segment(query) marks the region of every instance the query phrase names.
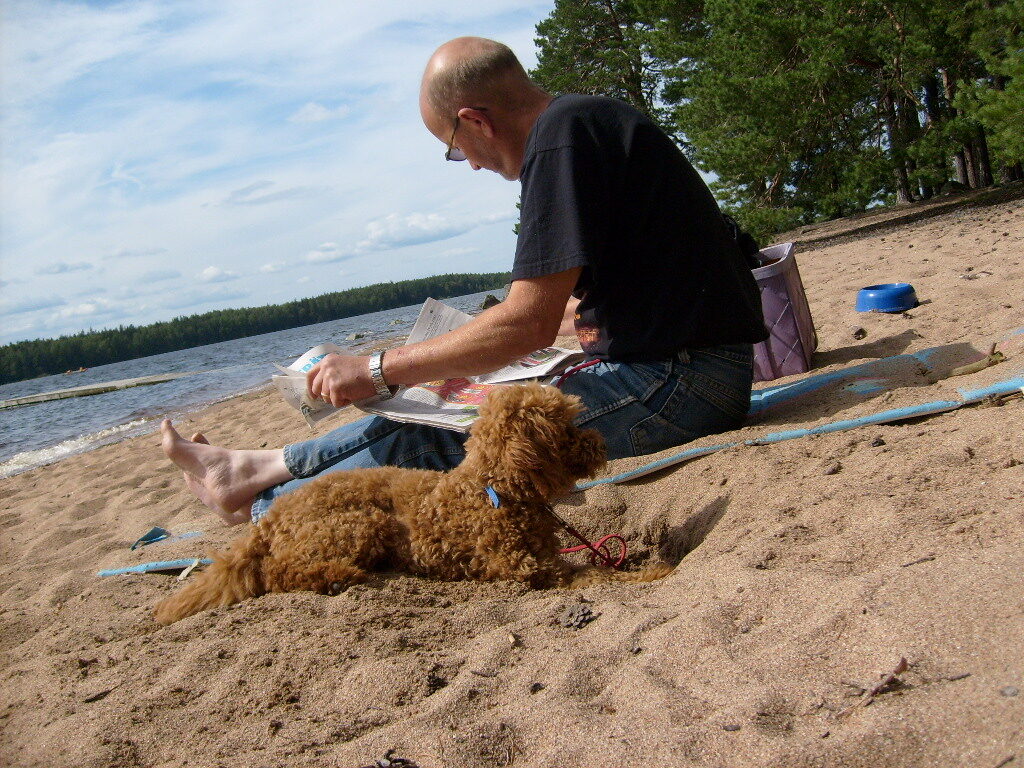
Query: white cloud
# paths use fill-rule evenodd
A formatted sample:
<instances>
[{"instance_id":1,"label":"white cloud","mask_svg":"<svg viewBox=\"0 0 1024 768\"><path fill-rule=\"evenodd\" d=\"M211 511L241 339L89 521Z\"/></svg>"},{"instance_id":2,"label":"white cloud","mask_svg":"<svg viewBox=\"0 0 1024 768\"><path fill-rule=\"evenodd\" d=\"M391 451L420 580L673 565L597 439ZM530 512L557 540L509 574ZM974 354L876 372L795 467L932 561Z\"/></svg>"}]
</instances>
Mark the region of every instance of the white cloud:
<instances>
[{"instance_id":1,"label":"white cloud","mask_svg":"<svg viewBox=\"0 0 1024 768\"><path fill-rule=\"evenodd\" d=\"M5 318L3 323L0 326L0 343L4 344L26 339L39 338L39 333L35 322L27 319L23 316L18 318Z\"/></svg>"},{"instance_id":2,"label":"white cloud","mask_svg":"<svg viewBox=\"0 0 1024 768\"><path fill-rule=\"evenodd\" d=\"M142 182L136 177L124 170L124 163L117 162L109 173L109 183L125 182L133 184L139 187L143 186Z\"/></svg>"},{"instance_id":3,"label":"white cloud","mask_svg":"<svg viewBox=\"0 0 1024 768\"><path fill-rule=\"evenodd\" d=\"M260 181L232 191L223 201L221 205L256 205L314 197L323 193L324 189L313 187L295 187L272 191L265 191L274 186L274 182L268 181Z\"/></svg>"},{"instance_id":4,"label":"white cloud","mask_svg":"<svg viewBox=\"0 0 1024 768\"><path fill-rule=\"evenodd\" d=\"M171 269L152 269L140 275L140 282L159 282L178 278L182 276L181 272Z\"/></svg>"},{"instance_id":5,"label":"white cloud","mask_svg":"<svg viewBox=\"0 0 1024 768\"><path fill-rule=\"evenodd\" d=\"M325 242L305 254L305 262L317 264L336 262L375 252L398 249L452 239L497 221L510 220L511 214L490 214L470 219L465 217L452 218L438 213L427 214L416 212L408 214L392 213L367 223L363 237L352 248L343 248L334 242Z\"/></svg>"},{"instance_id":6,"label":"white cloud","mask_svg":"<svg viewBox=\"0 0 1024 768\"><path fill-rule=\"evenodd\" d=\"M98 297L88 301L64 307L57 312L57 317L64 320L93 320L101 318L108 321L113 318L125 316L125 312L123 307L108 300Z\"/></svg>"},{"instance_id":7,"label":"white cloud","mask_svg":"<svg viewBox=\"0 0 1024 768\"><path fill-rule=\"evenodd\" d=\"M240 276L236 273L212 265L207 267L197 274L197 278L203 282L208 283L224 282L237 279Z\"/></svg>"},{"instance_id":8,"label":"white cloud","mask_svg":"<svg viewBox=\"0 0 1024 768\"><path fill-rule=\"evenodd\" d=\"M13 315L33 312L44 309L48 309L64 305L66 303L64 299L56 296L49 296L47 297L28 297L14 301L6 300L3 303L3 313L6 315Z\"/></svg>"},{"instance_id":9,"label":"white cloud","mask_svg":"<svg viewBox=\"0 0 1024 768\"><path fill-rule=\"evenodd\" d=\"M346 105L342 105L332 108L328 108L317 102L308 102L288 118L288 122L303 123L313 123L339 119L346 117L352 110Z\"/></svg>"},{"instance_id":10,"label":"white cloud","mask_svg":"<svg viewBox=\"0 0 1024 768\"><path fill-rule=\"evenodd\" d=\"M480 249L473 247L459 247L455 248L447 249L438 255L444 258L450 258L478 253Z\"/></svg>"},{"instance_id":11,"label":"white cloud","mask_svg":"<svg viewBox=\"0 0 1024 768\"><path fill-rule=\"evenodd\" d=\"M356 246L363 250L377 250L448 239L466 231L468 227L456 223L438 214L411 213L405 216L393 213L382 218L367 223L367 238Z\"/></svg>"},{"instance_id":12,"label":"white cloud","mask_svg":"<svg viewBox=\"0 0 1024 768\"><path fill-rule=\"evenodd\" d=\"M506 213L453 219L437 213L414 213L403 215L393 213L382 218L369 222L366 228L366 237L355 246L359 252L378 251L446 240L453 238L489 224L513 219L512 215Z\"/></svg>"},{"instance_id":13,"label":"white cloud","mask_svg":"<svg viewBox=\"0 0 1024 768\"><path fill-rule=\"evenodd\" d=\"M57 262L44 266L39 267L34 271L38 275L52 275L63 274L71 272L88 270L93 269L93 265L86 262L76 262L72 263L62 262Z\"/></svg>"},{"instance_id":14,"label":"white cloud","mask_svg":"<svg viewBox=\"0 0 1024 768\"><path fill-rule=\"evenodd\" d=\"M233 305L232 302L250 297L250 293L246 291L219 288L214 290L192 289L175 292L167 297L159 306L165 309L178 310L188 308L194 308L195 312L201 312Z\"/></svg>"},{"instance_id":15,"label":"white cloud","mask_svg":"<svg viewBox=\"0 0 1024 768\"><path fill-rule=\"evenodd\" d=\"M355 254L348 252L343 252L335 242L325 242L305 254L305 261L312 263L329 263L339 261L350 257Z\"/></svg>"},{"instance_id":16,"label":"white cloud","mask_svg":"<svg viewBox=\"0 0 1024 768\"><path fill-rule=\"evenodd\" d=\"M13 76L5 79L6 99L24 109L45 99L48 95L113 60L140 53L152 42L157 31L150 26L160 17L159 3L141 2L107 8L97 8L82 4L11 2L5 3L3 25L3 66Z\"/></svg>"},{"instance_id":17,"label":"white cloud","mask_svg":"<svg viewBox=\"0 0 1024 768\"><path fill-rule=\"evenodd\" d=\"M287 265L279 262L274 263L269 263L262 265L259 269L259 273L271 274L283 271Z\"/></svg>"},{"instance_id":18,"label":"white cloud","mask_svg":"<svg viewBox=\"0 0 1024 768\"><path fill-rule=\"evenodd\" d=\"M169 251L165 248L154 248L132 249L122 248L104 255L103 258L107 260L128 259L142 258L152 256L161 256Z\"/></svg>"}]
</instances>

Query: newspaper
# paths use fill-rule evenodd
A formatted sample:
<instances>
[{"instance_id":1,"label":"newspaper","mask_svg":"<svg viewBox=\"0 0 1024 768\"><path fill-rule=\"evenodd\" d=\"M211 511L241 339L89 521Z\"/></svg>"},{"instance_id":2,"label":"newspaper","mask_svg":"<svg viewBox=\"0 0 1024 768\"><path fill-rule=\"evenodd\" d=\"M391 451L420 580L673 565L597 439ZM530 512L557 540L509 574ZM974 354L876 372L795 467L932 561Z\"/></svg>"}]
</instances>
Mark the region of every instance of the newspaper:
<instances>
[{"instance_id":1,"label":"newspaper","mask_svg":"<svg viewBox=\"0 0 1024 768\"><path fill-rule=\"evenodd\" d=\"M584 354L578 350L548 347L529 354L498 370L473 377L430 382L408 387L401 387L393 397L385 400L375 397L353 403L358 409L396 421L419 423L465 432L477 417L479 407L491 388L526 379L549 379L584 359ZM288 404L300 412L311 428L318 422L338 410L329 403L311 398L306 390L306 374L328 354L345 352L334 344L324 343L312 348L287 367L276 366L281 373L272 377L274 383ZM412 344L444 334L472 320L472 316L428 297L405 344Z\"/></svg>"},{"instance_id":2,"label":"newspaper","mask_svg":"<svg viewBox=\"0 0 1024 768\"><path fill-rule=\"evenodd\" d=\"M280 371L280 375L272 375L272 381L287 403L301 413L311 429L317 422L339 410L328 402L311 398L307 390L306 373L330 353L345 353L339 346L329 343L314 346L286 368L275 363L275 367Z\"/></svg>"}]
</instances>

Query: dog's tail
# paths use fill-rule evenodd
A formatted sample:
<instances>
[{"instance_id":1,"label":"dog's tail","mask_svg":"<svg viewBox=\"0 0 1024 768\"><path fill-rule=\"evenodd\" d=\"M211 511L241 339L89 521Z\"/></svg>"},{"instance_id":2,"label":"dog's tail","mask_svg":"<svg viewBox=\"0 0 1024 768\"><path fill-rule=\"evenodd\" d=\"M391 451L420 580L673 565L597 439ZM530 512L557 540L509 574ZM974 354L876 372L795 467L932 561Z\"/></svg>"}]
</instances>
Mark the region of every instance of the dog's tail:
<instances>
[{"instance_id":1,"label":"dog's tail","mask_svg":"<svg viewBox=\"0 0 1024 768\"><path fill-rule=\"evenodd\" d=\"M235 541L229 549L215 554L213 563L196 577L182 590L160 602L155 609L154 618L158 623L166 625L206 609L230 605L266 592L262 571L262 560L270 552L258 529L254 528L248 536Z\"/></svg>"},{"instance_id":2,"label":"dog's tail","mask_svg":"<svg viewBox=\"0 0 1024 768\"><path fill-rule=\"evenodd\" d=\"M570 586L576 588L612 581L619 582L635 583L650 582L664 577L673 571L674 567L666 563L659 562L647 566L637 571L620 571L605 567L600 567L589 565L583 567L573 575Z\"/></svg>"}]
</instances>

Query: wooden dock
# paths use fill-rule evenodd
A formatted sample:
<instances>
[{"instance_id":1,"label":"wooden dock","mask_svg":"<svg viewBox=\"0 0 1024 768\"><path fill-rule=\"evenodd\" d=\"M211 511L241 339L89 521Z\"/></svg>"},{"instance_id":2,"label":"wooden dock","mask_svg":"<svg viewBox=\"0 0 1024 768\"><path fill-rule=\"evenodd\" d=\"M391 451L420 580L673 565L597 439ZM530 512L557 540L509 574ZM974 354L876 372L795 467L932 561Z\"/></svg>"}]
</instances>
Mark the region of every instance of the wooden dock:
<instances>
[{"instance_id":1,"label":"wooden dock","mask_svg":"<svg viewBox=\"0 0 1024 768\"><path fill-rule=\"evenodd\" d=\"M141 377L87 385L34 394L0 401L0 409L6 409L10 408L62 399L95 395L132 387L152 385L192 375L193 372L180 373L160 374Z\"/></svg>"}]
</instances>

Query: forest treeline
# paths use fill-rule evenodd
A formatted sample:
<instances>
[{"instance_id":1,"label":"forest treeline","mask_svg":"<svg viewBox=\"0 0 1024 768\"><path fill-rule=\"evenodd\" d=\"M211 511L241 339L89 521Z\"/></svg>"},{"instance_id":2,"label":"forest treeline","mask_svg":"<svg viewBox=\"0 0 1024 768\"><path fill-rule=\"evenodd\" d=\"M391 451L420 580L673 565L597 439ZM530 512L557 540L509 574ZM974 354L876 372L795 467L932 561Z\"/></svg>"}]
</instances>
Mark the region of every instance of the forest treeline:
<instances>
[{"instance_id":1,"label":"forest treeline","mask_svg":"<svg viewBox=\"0 0 1024 768\"><path fill-rule=\"evenodd\" d=\"M254 335L417 304L429 297L441 299L499 288L508 280L508 273L452 274L365 286L275 305L212 311L142 326L129 325L107 330L82 332L53 339L22 341L0 347L0 384L83 367L89 367Z\"/></svg>"},{"instance_id":2,"label":"forest treeline","mask_svg":"<svg viewBox=\"0 0 1024 768\"><path fill-rule=\"evenodd\" d=\"M1024 179L1024 0L556 0L553 12L536 27L539 58L532 75L548 91L604 94L626 100L650 115L675 138L698 168L718 176L712 187L721 205L761 238L799 225L848 215L874 205L919 200L956 189L977 188Z\"/></svg>"}]
</instances>

